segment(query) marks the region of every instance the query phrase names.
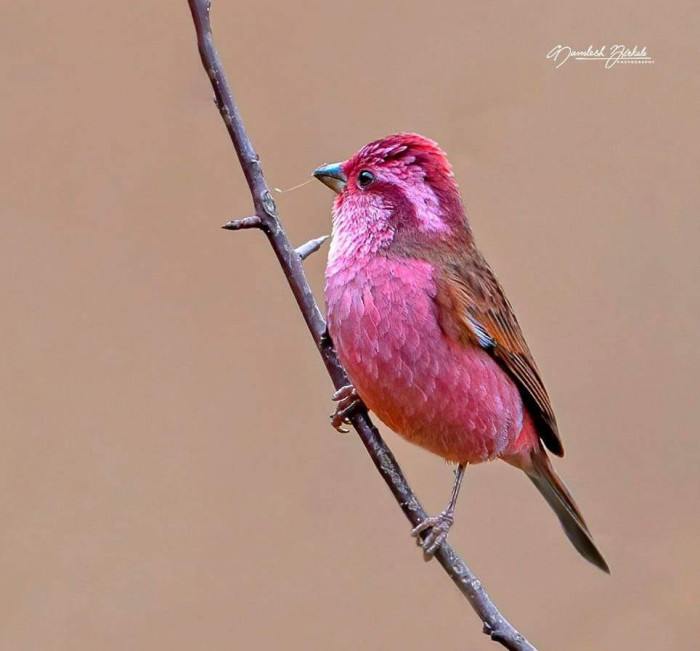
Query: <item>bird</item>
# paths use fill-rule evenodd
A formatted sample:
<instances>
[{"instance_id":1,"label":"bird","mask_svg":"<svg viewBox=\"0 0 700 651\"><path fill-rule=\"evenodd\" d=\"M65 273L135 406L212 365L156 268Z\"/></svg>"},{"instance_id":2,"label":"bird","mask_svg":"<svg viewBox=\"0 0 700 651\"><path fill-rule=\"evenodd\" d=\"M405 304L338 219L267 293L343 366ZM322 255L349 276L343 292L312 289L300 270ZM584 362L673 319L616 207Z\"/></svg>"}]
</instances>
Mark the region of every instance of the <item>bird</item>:
<instances>
[{"instance_id":1,"label":"bird","mask_svg":"<svg viewBox=\"0 0 700 651\"><path fill-rule=\"evenodd\" d=\"M397 133L369 143L344 162L321 165L312 175L336 193L332 210L332 234L326 271L327 333L351 382L333 395L338 404L332 423L340 430L354 410L364 406L401 437L456 465L455 481L447 507L438 515L427 517L411 532L429 560L446 540L455 518L455 508L466 466L499 459L524 472L552 508L571 543L582 556L603 571L610 572L569 489L556 472L546 451L561 457L564 451L552 404L514 312L496 276L477 247L455 177L446 155L436 142L415 133Z\"/></svg>"}]
</instances>

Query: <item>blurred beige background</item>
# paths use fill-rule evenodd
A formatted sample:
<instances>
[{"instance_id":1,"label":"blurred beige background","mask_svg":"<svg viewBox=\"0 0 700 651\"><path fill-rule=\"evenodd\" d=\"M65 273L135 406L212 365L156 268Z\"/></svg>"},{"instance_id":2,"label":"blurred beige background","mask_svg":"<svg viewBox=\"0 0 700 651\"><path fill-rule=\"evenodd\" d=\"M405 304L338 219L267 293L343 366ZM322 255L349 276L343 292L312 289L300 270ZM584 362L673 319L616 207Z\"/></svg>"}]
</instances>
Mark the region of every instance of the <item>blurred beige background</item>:
<instances>
[{"instance_id":1,"label":"blurred beige background","mask_svg":"<svg viewBox=\"0 0 700 651\"><path fill-rule=\"evenodd\" d=\"M471 610L435 564L424 564L408 534L409 527L356 438L335 434L328 425L331 387L265 239L258 232L228 233L219 225L251 212L249 197L198 57L187 2L46 2L4 4L0 27L2 236L0 250L2 451L0 455L0 650L224 649L456 650L493 648ZM292 187L322 163L347 157L368 140L400 130L415 130L437 139L451 156L479 242L508 290L553 397L568 454L557 466L573 488L614 573L606 577L576 556L543 501L524 478L501 463L469 471L451 539L513 622L542 650L694 648L700 631L698 620L698 412L699 86L700 16L695 2L492 3L478 2L216 2L213 9L215 35L247 125L272 186ZM313 183L278 199L286 228L297 243L329 231L330 192ZM447 499L452 475L443 462L386 434L425 507L437 512ZM656 64L640 66L569 62L557 71L544 55L557 43L581 47L620 42L647 47ZM305 264L320 298L327 248Z\"/></svg>"}]
</instances>

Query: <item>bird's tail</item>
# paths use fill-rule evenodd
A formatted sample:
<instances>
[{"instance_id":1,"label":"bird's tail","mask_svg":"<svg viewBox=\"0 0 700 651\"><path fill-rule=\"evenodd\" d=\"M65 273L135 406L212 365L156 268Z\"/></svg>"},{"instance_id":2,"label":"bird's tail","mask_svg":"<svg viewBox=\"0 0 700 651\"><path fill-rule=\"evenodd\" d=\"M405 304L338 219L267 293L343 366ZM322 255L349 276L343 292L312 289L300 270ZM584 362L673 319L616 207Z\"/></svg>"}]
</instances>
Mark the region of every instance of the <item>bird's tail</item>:
<instances>
[{"instance_id":1,"label":"bird's tail","mask_svg":"<svg viewBox=\"0 0 700 651\"><path fill-rule=\"evenodd\" d=\"M610 570L600 551L596 547L591 534L580 511L567 487L561 478L556 473L542 445L538 443L530 452L519 455L517 459L508 459L509 462L521 468L546 500L557 516L568 538L582 556L600 569L609 574Z\"/></svg>"}]
</instances>

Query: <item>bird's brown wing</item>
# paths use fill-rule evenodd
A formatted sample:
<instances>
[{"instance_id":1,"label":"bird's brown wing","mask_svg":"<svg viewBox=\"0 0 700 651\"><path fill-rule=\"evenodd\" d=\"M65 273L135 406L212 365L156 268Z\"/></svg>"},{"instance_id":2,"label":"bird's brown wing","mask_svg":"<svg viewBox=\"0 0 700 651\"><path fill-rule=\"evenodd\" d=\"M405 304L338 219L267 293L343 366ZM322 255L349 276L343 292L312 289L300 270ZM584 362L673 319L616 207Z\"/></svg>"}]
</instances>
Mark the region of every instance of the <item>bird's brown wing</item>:
<instances>
[{"instance_id":1,"label":"bird's brown wing","mask_svg":"<svg viewBox=\"0 0 700 651\"><path fill-rule=\"evenodd\" d=\"M445 266L440 265L441 270L437 279L438 292L436 297L441 325L447 334L466 344L478 345L489 353L504 369L516 383L533 418L542 441L556 455L563 456L563 448L551 403L531 353L524 338L512 308L501 287L487 263L473 248L469 255L457 262L452 261Z\"/></svg>"}]
</instances>

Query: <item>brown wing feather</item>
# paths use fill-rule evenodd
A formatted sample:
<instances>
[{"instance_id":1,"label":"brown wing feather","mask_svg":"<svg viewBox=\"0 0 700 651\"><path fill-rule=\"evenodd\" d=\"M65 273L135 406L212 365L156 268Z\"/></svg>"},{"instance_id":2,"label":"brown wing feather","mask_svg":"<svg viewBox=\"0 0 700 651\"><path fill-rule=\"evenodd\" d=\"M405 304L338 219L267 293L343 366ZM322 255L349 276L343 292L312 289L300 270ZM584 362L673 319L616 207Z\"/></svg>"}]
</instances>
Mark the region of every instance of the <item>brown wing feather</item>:
<instances>
[{"instance_id":1,"label":"brown wing feather","mask_svg":"<svg viewBox=\"0 0 700 651\"><path fill-rule=\"evenodd\" d=\"M442 328L450 335L463 342L481 346L493 356L517 384L535 422L541 439L554 454L563 456L563 448L551 403L531 353L524 338L514 313L500 285L483 257L473 249L458 263L451 261L438 279L438 291L437 300Z\"/></svg>"}]
</instances>

